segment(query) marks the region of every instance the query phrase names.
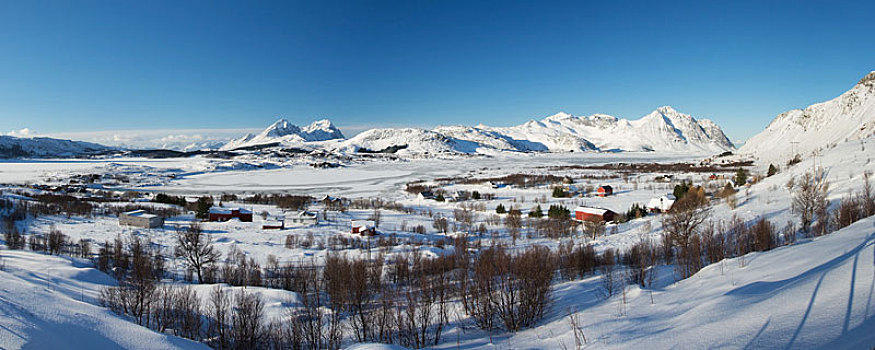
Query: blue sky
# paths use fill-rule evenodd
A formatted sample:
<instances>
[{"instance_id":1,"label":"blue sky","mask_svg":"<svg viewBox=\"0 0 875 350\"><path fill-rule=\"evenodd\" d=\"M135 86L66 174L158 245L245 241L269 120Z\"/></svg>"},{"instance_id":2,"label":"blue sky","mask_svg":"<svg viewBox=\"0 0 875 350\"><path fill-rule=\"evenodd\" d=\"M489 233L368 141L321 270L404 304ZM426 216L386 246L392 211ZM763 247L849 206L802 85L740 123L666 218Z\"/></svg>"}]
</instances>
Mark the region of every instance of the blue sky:
<instances>
[{"instance_id":1,"label":"blue sky","mask_svg":"<svg viewBox=\"0 0 875 350\"><path fill-rule=\"evenodd\" d=\"M491 1L215 2L199 1L0 1L0 131L28 128L43 134L146 129L263 128L281 116L301 125L323 116L350 130L379 126L463 124L513 125L561 111L580 115L604 113L635 120L662 105L671 105L685 113L717 121L733 140L746 139L761 130L778 113L836 97L875 67L875 2L783 1L605 2Z\"/></svg>"}]
</instances>

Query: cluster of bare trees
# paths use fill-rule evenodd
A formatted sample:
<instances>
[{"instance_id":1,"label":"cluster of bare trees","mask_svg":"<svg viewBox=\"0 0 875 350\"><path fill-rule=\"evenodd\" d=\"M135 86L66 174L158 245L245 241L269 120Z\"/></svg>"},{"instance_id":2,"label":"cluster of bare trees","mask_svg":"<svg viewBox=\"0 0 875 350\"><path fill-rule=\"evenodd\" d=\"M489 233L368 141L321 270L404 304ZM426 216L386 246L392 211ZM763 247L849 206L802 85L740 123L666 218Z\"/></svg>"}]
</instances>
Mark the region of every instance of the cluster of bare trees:
<instances>
[{"instance_id":1,"label":"cluster of bare trees","mask_svg":"<svg viewBox=\"0 0 875 350\"><path fill-rule=\"evenodd\" d=\"M504 329L515 331L531 326L544 315L550 301L550 288L555 270L555 259L547 248L537 246L515 254L508 252L506 248L499 246L494 246L482 250L472 263L470 281L465 282L462 300L465 310L481 328L488 329L496 328L500 324Z\"/></svg>"}]
</instances>

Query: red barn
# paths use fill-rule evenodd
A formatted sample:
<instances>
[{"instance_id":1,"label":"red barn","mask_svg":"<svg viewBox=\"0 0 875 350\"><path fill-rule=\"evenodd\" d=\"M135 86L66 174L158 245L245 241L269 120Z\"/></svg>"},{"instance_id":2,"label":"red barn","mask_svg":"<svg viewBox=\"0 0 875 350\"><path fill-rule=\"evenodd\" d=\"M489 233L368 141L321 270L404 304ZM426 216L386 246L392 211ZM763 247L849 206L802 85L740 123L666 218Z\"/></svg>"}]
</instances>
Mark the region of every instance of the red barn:
<instances>
[{"instance_id":1,"label":"red barn","mask_svg":"<svg viewBox=\"0 0 875 350\"><path fill-rule=\"evenodd\" d=\"M239 208L212 207L209 211L209 221L214 222L223 222L228 221L235 218L243 222L252 222L253 220L252 212L250 210Z\"/></svg>"},{"instance_id":2,"label":"red barn","mask_svg":"<svg viewBox=\"0 0 875 350\"><path fill-rule=\"evenodd\" d=\"M368 236L376 234L375 223L374 221L355 221L355 220L351 222L351 233L355 234L359 234L363 236Z\"/></svg>"},{"instance_id":3,"label":"red barn","mask_svg":"<svg viewBox=\"0 0 875 350\"><path fill-rule=\"evenodd\" d=\"M603 186L600 186L597 190L597 196L603 197L607 196L612 195L613 191L612 187L607 185Z\"/></svg>"},{"instance_id":4,"label":"red barn","mask_svg":"<svg viewBox=\"0 0 875 350\"><path fill-rule=\"evenodd\" d=\"M616 214L612 211L607 209L586 207L577 207L574 212L574 219L577 221L602 221L609 222L614 220Z\"/></svg>"}]
</instances>

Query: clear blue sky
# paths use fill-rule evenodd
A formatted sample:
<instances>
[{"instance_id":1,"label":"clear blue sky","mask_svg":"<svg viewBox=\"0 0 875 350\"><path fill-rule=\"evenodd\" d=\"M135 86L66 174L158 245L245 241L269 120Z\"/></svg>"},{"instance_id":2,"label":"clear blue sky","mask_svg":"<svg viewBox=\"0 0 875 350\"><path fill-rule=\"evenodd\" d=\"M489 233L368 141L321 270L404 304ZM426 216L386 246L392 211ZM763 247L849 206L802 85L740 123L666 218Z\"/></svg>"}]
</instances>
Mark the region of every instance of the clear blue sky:
<instances>
[{"instance_id":1,"label":"clear blue sky","mask_svg":"<svg viewBox=\"0 0 875 350\"><path fill-rule=\"evenodd\" d=\"M789 1L648 1L644 2L448 1L260 2L166 1L1 1L0 6L0 131L29 127L42 133L115 129L188 128L263 128L281 115L300 125L323 116L341 125L358 126L468 124L513 125L561 111L577 114L606 113L625 118L639 118L660 105L672 105L681 111L717 121L734 140L747 138L762 129L777 113L835 97L875 67L875 2Z\"/></svg>"}]
</instances>

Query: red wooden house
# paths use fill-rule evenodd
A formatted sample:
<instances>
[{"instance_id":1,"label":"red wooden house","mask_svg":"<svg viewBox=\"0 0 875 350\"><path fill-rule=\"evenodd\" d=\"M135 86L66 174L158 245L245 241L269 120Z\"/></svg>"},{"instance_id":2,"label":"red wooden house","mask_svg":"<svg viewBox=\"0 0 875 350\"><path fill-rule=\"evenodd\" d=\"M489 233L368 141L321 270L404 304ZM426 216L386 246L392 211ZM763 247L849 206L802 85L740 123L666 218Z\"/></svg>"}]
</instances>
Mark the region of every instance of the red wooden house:
<instances>
[{"instance_id":1,"label":"red wooden house","mask_svg":"<svg viewBox=\"0 0 875 350\"><path fill-rule=\"evenodd\" d=\"M598 187L597 192L597 196L603 197L612 195L613 194L613 190L611 186L607 185L603 186Z\"/></svg>"},{"instance_id":2,"label":"red wooden house","mask_svg":"<svg viewBox=\"0 0 875 350\"><path fill-rule=\"evenodd\" d=\"M602 222L600 221L608 222L613 221L616 215L613 211L606 209L601 208L583 207L577 207L574 212L574 219L577 221L591 221Z\"/></svg>"},{"instance_id":3,"label":"red wooden house","mask_svg":"<svg viewBox=\"0 0 875 350\"><path fill-rule=\"evenodd\" d=\"M245 209L237 208L212 207L209 211L209 221L214 222L223 222L228 221L235 218L242 222L252 222L253 218L252 211Z\"/></svg>"}]
</instances>

